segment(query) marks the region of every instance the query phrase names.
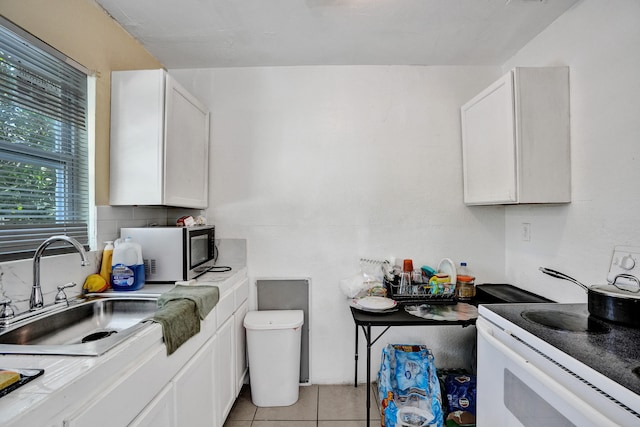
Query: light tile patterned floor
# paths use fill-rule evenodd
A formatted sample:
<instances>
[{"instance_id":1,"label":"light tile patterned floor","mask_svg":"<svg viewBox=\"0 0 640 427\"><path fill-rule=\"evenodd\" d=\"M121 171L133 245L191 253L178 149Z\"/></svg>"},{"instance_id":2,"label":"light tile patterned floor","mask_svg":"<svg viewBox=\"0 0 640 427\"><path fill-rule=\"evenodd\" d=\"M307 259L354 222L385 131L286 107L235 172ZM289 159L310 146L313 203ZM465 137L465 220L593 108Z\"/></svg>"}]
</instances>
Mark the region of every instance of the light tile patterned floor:
<instances>
[{"instance_id":1,"label":"light tile patterned floor","mask_svg":"<svg viewBox=\"0 0 640 427\"><path fill-rule=\"evenodd\" d=\"M300 387L298 400L293 406L270 408L259 408L252 404L249 386L244 386L228 417L224 427L366 427L366 386L361 384L357 388L352 385L313 385ZM376 387L373 385L371 391L371 426L380 426L380 418Z\"/></svg>"}]
</instances>

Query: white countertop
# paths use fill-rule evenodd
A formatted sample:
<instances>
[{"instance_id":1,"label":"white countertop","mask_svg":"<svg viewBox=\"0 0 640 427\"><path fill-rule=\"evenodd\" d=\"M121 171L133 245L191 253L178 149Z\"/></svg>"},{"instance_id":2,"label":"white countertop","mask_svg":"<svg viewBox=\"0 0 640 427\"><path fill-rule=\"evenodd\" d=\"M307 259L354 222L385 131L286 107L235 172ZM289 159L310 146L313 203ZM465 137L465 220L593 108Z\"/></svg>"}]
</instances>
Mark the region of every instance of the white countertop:
<instances>
[{"instance_id":1,"label":"white countertop","mask_svg":"<svg viewBox=\"0 0 640 427\"><path fill-rule=\"evenodd\" d=\"M196 279L197 281L196 285L210 285L219 287L221 297L229 289L233 287L237 282L247 276L247 268L244 266L231 266L232 270L224 272L209 272L204 274Z\"/></svg>"},{"instance_id":2,"label":"white countertop","mask_svg":"<svg viewBox=\"0 0 640 427\"><path fill-rule=\"evenodd\" d=\"M41 425L44 419L50 425L57 421L61 425L64 416L77 410L81 402L88 400L93 393L99 398L100 389L97 385L107 383L116 379L119 373L142 356L164 347L161 325L150 323L134 335L101 356L11 355L0 355L0 368L29 369L45 369L44 374L14 391L0 398L0 425L6 427L12 426ZM207 273L199 278L195 285L202 284L219 286L221 296L236 283L247 275L246 267L239 266L231 271L222 273ZM147 294L158 295L171 289L174 284L150 284L137 291L127 292L127 294ZM199 333L183 345L185 353L193 348L193 352L208 338ZM210 315L203 321L202 332L212 328L215 334L215 319L209 320ZM182 358L180 350L167 358Z\"/></svg>"}]
</instances>

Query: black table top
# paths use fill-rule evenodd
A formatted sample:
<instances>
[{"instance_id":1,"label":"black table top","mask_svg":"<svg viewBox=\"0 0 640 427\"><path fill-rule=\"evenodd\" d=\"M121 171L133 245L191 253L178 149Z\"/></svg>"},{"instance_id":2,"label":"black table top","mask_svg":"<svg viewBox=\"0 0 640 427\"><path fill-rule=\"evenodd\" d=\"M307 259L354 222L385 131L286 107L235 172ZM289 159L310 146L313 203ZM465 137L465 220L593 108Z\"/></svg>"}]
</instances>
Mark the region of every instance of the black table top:
<instances>
[{"instance_id":1,"label":"black table top","mask_svg":"<svg viewBox=\"0 0 640 427\"><path fill-rule=\"evenodd\" d=\"M401 305L398 310L390 313L372 313L359 310L353 307L350 307L354 322L359 326L406 326L437 325L444 326L451 325L459 325L466 326L475 324L476 319L464 320L443 320L427 319L412 315L406 312Z\"/></svg>"},{"instance_id":2,"label":"black table top","mask_svg":"<svg viewBox=\"0 0 640 427\"><path fill-rule=\"evenodd\" d=\"M475 324L475 319L465 320L441 320L421 318L406 312L401 303L397 311L389 313L374 313L362 311L350 306L356 326L385 326L440 325L459 325L466 326ZM498 284L486 283L477 285L477 297L468 302L473 305L483 304L506 303L522 303L526 302L537 303L546 303L552 301L516 287L509 284Z\"/></svg>"}]
</instances>

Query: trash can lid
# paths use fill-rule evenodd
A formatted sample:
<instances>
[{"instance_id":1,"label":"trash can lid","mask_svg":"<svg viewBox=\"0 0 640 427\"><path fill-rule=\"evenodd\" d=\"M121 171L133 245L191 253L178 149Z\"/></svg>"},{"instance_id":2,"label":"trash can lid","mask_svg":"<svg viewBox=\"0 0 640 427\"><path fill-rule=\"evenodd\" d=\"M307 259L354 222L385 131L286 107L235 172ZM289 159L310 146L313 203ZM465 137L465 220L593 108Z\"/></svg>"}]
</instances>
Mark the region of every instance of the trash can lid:
<instances>
[{"instance_id":1,"label":"trash can lid","mask_svg":"<svg viewBox=\"0 0 640 427\"><path fill-rule=\"evenodd\" d=\"M302 325L304 321L304 314L302 310L264 310L260 311L251 311L247 313L244 319L244 328L252 330L271 330L296 328Z\"/></svg>"}]
</instances>

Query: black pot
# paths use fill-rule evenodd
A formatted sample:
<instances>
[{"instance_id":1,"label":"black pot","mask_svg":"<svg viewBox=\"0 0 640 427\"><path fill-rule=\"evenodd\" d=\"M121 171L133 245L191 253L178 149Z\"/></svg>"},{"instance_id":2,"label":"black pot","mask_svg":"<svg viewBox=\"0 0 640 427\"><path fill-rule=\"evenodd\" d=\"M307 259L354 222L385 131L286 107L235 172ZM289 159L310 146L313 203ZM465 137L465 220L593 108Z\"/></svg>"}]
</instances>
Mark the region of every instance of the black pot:
<instances>
[{"instance_id":1,"label":"black pot","mask_svg":"<svg viewBox=\"0 0 640 427\"><path fill-rule=\"evenodd\" d=\"M588 309L590 314L599 318L605 320L636 328L640 328L640 298L635 294L629 295L628 291L624 291L616 288L612 285L599 285L588 288Z\"/></svg>"},{"instance_id":2,"label":"black pot","mask_svg":"<svg viewBox=\"0 0 640 427\"><path fill-rule=\"evenodd\" d=\"M575 279L563 273L550 269L541 267L540 271L554 277L570 281L582 287L587 291L588 299L588 310L591 315L606 321L612 322L631 327L640 328L640 283L637 290L630 290L616 286L614 280L614 284L606 285L596 285L589 288ZM621 276L638 282L636 277L625 275Z\"/></svg>"}]
</instances>

